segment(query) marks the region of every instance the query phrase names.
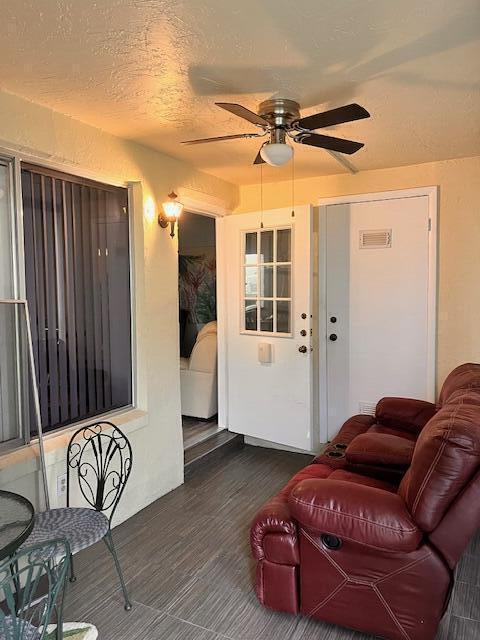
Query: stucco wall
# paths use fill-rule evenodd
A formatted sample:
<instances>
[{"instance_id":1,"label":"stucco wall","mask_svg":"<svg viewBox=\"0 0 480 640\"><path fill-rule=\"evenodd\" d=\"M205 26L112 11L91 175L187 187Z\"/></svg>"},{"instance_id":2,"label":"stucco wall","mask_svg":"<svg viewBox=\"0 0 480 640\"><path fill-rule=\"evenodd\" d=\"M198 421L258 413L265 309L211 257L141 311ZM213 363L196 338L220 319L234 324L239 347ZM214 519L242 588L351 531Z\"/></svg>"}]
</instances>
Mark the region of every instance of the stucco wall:
<instances>
[{"instance_id":1,"label":"stucco wall","mask_svg":"<svg viewBox=\"0 0 480 640\"><path fill-rule=\"evenodd\" d=\"M295 204L317 204L320 198L435 185L439 185L438 293L437 374L437 385L441 383L451 368L464 361L480 361L480 157L474 157L381 170L361 172L355 175L346 174L298 180L295 185ZM291 206L291 185L289 181L264 184L263 195L264 209ZM259 185L240 186L239 203L234 213L259 210Z\"/></svg>"},{"instance_id":2,"label":"stucco wall","mask_svg":"<svg viewBox=\"0 0 480 640\"><path fill-rule=\"evenodd\" d=\"M0 92L0 148L36 157L41 165L42 159L100 180L120 182L142 182L135 190L136 201L134 227L135 296L137 331L137 355L139 382L138 407L148 413L146 426L142 426L144 419L140 418L134 427L125 426L134 446L135 461L131 479L121 505L119 520L125 518L181 483L183 479L183 447L180 419L178 317L177 238L172 241L168 233L157 225L156 216L144 217L142 204L151 198L158 206L172 189L184 188L218 198L229 209L236 204L237 187L206 174L197 171L187 164L131 142L124 140L12 95ZM32 473L39 462L20 455L14 465L0 459L0 487L22 490L35 499L36 483ZM51 490L55 491L56 475L64 470L64 449L53 448L59 445L47 442L49 453Z\"/></svg>"}]
</instances>

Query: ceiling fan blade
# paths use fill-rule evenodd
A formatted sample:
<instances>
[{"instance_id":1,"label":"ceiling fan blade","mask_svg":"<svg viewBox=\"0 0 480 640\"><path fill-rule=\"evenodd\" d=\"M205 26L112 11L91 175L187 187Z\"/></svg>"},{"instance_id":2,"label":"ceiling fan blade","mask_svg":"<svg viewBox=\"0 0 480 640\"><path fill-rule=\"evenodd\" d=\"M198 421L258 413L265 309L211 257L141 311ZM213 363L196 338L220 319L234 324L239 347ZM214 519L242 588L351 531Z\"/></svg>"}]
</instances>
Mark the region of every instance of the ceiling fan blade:
<instances>
[{"instance_id":1,"label":"ceiling fan blade","mask_svg":"<svg viewBox=\"0 0 480 640\"><path fill-rule=\"evenodd\" d=\"M199 139L191 140L187 141L183 141L182 144L191 145L212 142L228 140L244 138L250 138L259 137L263 134L249 133L243 134L236 134L224 136Z\"/></svg>"},{"instance_id":2,"label":"ceiling fan blade","mask_svg":"<svg viewBox=\"0 0 480 640\"><path fill-rule=\"evenodd\" d=\"M315 114L301 118L293 123L293 125L298 125L302 128L313 130L353 121L370 117L370 113L358 104L354 103L337 108L324 112Z\"/></svg>"},{"instance_id":3,"label":"ceiling fan blade","mask_svg":"<svg viewBox=\"0 0 480 640\"><path fill-rule=\"evenodd\" d=\"M265 163L261 155L261 149L262 149L264 145L262 145L262 146L258 152L253 163L255 165Z\"/></svg>"},{"instance_id":4,"label":"ceiling fan blade","mask_svg":"<svg viewBox=\"0 0 480 640\"><path fill-rule=\"evenodd\" d=\"M216 102L215 104L223 109L224 109L239 117L240 117L256 125L264 127L269 125L268 121L262 117L252 111L241 105L234 103L230 103Z\"/></svg>"},{"instance_id":5,"label":"ceiling fan blade","mask_svg":"<svg viewBox=\"0 0 480 640\"><path fill-rule=\"evenodd\" d=\"M293 138L295 142L326 149L346 154L353 154L364 146L363 143L312 133L306 134L301 134Z\"/></svg>"}]
</instances>

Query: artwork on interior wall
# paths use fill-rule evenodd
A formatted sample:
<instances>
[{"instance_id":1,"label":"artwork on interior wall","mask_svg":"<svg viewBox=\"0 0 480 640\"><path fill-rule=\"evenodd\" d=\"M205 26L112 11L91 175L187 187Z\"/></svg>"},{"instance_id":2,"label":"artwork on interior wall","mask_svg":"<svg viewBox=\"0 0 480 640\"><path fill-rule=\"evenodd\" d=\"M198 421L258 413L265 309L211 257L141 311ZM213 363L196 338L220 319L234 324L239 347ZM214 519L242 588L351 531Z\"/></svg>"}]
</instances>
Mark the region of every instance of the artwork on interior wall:
<instances>
[{"instance_id":1,"label":"artwork on interior wall","mask_svg":"<svg viewBox=\"0 0 480 640\"><path fill-rule=\"evenodd\" d=\"M208 251L195 255L179 255L179 289L181 336L181 349L182 355L189 356L198 332L206 323L216 319L216 270L215 255Z\"/></svg>"}]
</instances>

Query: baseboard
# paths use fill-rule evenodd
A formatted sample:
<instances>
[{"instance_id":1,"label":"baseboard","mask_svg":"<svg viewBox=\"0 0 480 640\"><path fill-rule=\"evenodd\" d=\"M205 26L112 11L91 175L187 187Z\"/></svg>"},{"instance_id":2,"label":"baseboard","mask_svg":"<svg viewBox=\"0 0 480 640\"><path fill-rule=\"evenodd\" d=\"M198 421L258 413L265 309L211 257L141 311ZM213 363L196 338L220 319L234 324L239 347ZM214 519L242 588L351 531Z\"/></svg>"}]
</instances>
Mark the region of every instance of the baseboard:
<instances>
[{"instance_id":1,"label":"baseboard","mask_svg":"<svg viewBox=\"0 0 480 640\"><path fill-rule=\"evenodd\" d=\"M316 453L311 451L301 449L288 446L257 438L249 436L245 436L245 444L261 447L287 451L290 452L306 454L316 455Z\"/></svg>"}]
</instances>

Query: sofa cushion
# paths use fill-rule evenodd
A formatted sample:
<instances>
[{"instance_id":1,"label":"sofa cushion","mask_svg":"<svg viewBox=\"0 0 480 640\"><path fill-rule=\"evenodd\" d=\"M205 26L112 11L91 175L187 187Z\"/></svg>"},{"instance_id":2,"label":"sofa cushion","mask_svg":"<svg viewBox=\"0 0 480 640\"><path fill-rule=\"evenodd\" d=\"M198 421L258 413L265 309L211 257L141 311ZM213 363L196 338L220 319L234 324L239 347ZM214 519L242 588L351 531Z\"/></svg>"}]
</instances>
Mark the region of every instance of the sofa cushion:
<instances>
[{"instance_id":1,"label":"sofa cushion","mask_svg":"<svg viewBox=\"0 0 480 640\"><path fill-rule=\"evenodd\" d=\"M342 469L338 469L333 471L329 478L339 480L346 481L382 489L396 494L398 490L398 485L375 477L368 476Z\"/></svg>"},{"instance_id":2,"label":"sofa cushion","mask_svg":"<svg viewBox=\"0 0 480 640\"><path fill-rule=\"evenodd\" d=\"M301 481L306 479L317 478L317 479L326 478L331 474L333 470L331 466L324 464L311 464L302 469L293 476L288 483L284 486L279 495L287 497L289 496L292 489Z\"/></svg>"},{"instance_id":3,"label":"sofa cushion","mask_svg":"<svg viewBox=\"0 0 480 640\"><path fill-rule=\"evenodd\" d=\"M389 427L379 424L375 424L369 428L368 433L373 434L386 434L390 435L399 436L400 435L403 439L408 440L412 442L416 442L418 435L412 432L402 430L400 433L398 429Z\"/></svg>"},{"instance_id":4,"label":"sofa cushion","mask_svg":"<svg viewBox=\"0 0 480 640\"><path fill-rule=\"evenodd\" d=\"M411 517L402 498L398 495L376 488L350 482L328 479L321 480L304 480L295 487L289 498L289 505L293 517L309 530L322 533L326 533L369 546L390 551L414 551L422 540L422 533Z\"/></svg>"},{"instance_id":5,"label":"sofa cushion","mask_svg":"<svg viewBox=\"0 0 480 640\"><path fill-rule=\"evenodd\" d=\"M373 433L369 430L367 433L357 436L346 449L346 457L348 462L353 464L378 465L400 467L408 468L411 462L415 445L413 441L397 435Z\"/></svg>"}]
</instances>

